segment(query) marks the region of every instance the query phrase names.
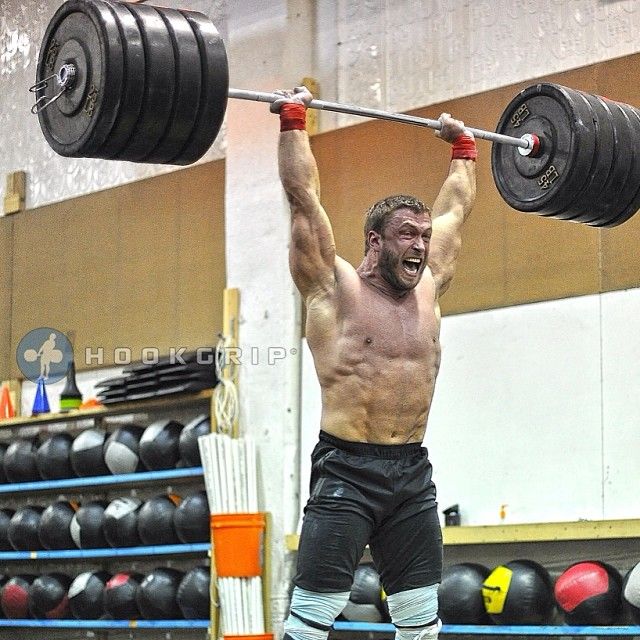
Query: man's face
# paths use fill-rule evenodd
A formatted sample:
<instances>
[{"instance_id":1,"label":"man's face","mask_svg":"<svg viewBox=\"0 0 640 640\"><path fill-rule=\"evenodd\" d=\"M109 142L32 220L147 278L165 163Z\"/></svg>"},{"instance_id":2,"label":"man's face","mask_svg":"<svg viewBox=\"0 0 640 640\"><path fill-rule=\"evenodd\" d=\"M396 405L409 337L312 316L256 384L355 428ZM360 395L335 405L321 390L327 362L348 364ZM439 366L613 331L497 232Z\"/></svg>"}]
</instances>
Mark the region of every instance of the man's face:
<instances>
[{"instance_id":1,"label":"man's face","mask_svg":"<svg viewBox=\"0 0 640 640\"><path fill-rule=\"evenodd\" d=\"M379 259L378 263L381 275L393 288L402 291L413 289L418 283L426 267L431 233L431 219L429 213L418 213L406 208L402 208L395 211L387 222L386 226L379 240Z\"/></svg>"}]
</instances>

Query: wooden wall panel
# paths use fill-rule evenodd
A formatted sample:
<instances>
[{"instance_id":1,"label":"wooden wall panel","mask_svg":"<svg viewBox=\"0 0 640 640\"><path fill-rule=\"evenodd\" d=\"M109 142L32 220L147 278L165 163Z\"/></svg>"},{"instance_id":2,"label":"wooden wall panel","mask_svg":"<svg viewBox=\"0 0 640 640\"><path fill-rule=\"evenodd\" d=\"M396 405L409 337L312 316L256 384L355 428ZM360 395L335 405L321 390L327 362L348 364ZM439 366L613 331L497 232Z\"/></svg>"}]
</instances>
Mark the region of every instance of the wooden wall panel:
<instances>
[{"instance_id":1,"label":"wooden wall panel","mask_svg":"<svg viewBox=\"0 0 640 640\"><path fill-rule=\"evenodd\" d=\"M12 274L12 250L13 218L9 216L0 218L0 380L7 378L11 360L11 320Z\"/></svg>"},{"instance_id":2,"label":"wooden wall panel","mask_svg":"<svg viewBox=\"0 0 640 640\"><path fill-rule=\"evenodd\" d=\"M79 370L87 366L82 357L86 347L104 350L104 365L113 363L114 348L131 348L134 359L139 359L143 347L156 347L165 354L171 346L193 348L211 345L222 326L222 295L226 279L224 263L224 162L213 162L23 213L15 217L12 335L12 350L27 331L45 325L75 334L75 351ZM12 375L19 375L12 361Z\"/></svg>"},{"instance_id":3,"label":"wooden wall panel","mask_svg":"<svg viewBox=\"0 0 640 640\"><path fill-rule=\"evenodd\" d=\"M579 295L640 285L640 252L635 251L633 242L640 220L636 218L615 229L601 231L587 226L517 212L506 205L496 189L491 171L491 144L479 140L478 193L476 206L465 228L463 246L454 283L442 302L443 313L455 313ZM411 193L431 204L446 174L449 158L448 150L428 129L368 120L362 124L316 136L312 143L321 174L322 200L333 222L338 252L356 266L362 258L362 224L364 211L376 200L392 193ZM597 93L621 101L640 105L640 86L627 81L628 68L640 64L640 54L541 78L593 93ZM418 115L435 119L444 110L480 129L493 130L507 104L523 88L532 84L533 80L414 111Z\"/></svg>"}]
</instances>

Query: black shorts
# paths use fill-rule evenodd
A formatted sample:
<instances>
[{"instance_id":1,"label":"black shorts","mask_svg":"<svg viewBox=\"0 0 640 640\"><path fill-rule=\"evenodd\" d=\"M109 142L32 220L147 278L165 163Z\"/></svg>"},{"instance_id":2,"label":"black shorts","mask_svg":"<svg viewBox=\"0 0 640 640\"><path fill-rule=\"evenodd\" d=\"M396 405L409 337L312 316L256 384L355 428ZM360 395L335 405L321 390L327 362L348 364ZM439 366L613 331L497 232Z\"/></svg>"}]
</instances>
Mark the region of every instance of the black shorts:
<instances>
[{"instance_id":1,"label":"black shorts","mask_svg":"<svg viewBox=\"0 0 640 640\"><path fill-rule=\"evenodd\" d=\"M437 511L436 492L427 450L418 443L399 445L381 445L344 441L322 432L311 457L312 462L309 499L305 508L294 583L302 589L319 592L350 592L355 570L368 543L385 592L389 594L440 583L442 570L442 536Z\"/></svg>"}]
</instances>

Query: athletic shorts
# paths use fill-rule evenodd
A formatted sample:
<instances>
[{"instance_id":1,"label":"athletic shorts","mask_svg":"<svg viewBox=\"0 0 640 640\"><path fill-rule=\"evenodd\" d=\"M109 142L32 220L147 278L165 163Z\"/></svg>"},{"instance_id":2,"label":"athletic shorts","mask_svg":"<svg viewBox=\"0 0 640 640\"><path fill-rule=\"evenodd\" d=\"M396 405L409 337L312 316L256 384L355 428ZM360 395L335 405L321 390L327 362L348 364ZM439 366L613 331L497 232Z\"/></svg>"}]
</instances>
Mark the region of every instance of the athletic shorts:
<instances>
[{"instance_id":1,"label":"athletic shorts","mask_svg":"<svg viewBox=\"0 0 640 640\"><path fill-rule=\"evenodd\" d=\"M368 543L385 592L389 594L440 583L442 570L442 536L437 511L436 492L427 450L418 443L399 445L382 445L344 441L322 432L311 457L310 497L305 508L297 561L297 574L293 581L298 587L312 591L329 593L351 591L355 570Z\"/></svg>"}]
</instances>

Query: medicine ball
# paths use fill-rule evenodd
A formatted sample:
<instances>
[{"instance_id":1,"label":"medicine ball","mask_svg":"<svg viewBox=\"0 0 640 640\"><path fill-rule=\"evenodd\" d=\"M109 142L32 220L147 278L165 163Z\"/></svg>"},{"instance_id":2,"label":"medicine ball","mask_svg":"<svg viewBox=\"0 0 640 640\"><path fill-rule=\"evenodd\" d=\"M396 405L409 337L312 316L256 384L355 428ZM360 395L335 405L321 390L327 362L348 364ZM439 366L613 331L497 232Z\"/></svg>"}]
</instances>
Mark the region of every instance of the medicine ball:
<instances>
[{"instance_id":1,"label":"medicine ball","mask_svg":"<svg viewBox=\"0 0 640 640\"><path fill-rule=\"evenodd\" d=\"M106 571L83 572L74 579L69 588L68 593L70 611L76 619L82 619L95 620L101 617L104 613L103 604L103 592L107 582L112 576Z\"/></svg>"},{"instance_id":2,"label":"medicine ball","mask_svg":"<svg viewBox=\"0 0 640 640\"><path fill-rule=\"evenodd\" d=\"M144 578L137 590L136 597L138 608L142 616L147 619L181 619L181 612L177 602L177 591L183 576L183 572L170 568L156 568Z\"/></svg>"},{"instance_id":3,"label":"medicine ball","mask_svg":"<svg viewBox=\"0 0 640 640\"><path fill-rule=\"evenodd\" d=\"M383 621L384 615L382 600L382 590L379 575L373 565L367 564L361 564L356 569L349 599L340 616L348 621L379 622Z\"/></svg>"},{"instance_id":4,"label":"medicine ball","mask_svg":"<svg viewBox=\"0 0 640 640\"><path fill-rule=\"evenodd\" d=\"M50 573L41 575L35 579L29 588L29 609L33 617L37 619L61 619L67 617L69 612L69 605L67 593L71 582L69 577L60 573Z\"/></svg>"},{"instance_id":5,"label":"medicine ball","mask_svg":"<svg viewBox=\"0 0 640 640\"><path fill-rule=\"evenodd\" d=\"M81 505L75 513L70 524L69 529L70 534L75 546L82 549L95 548L103 548L108 546L103 528L104 522L104 512L108 503L101 501L91 501Z\"/></svg>"},{"instance_id":6,"label":"medicine ball","mask_svg":"<svg viewBox=\"0 0 640 640\"><path fill-rule=\"evenodd\" d=\"M146 501L139 510L138 517L138 534L142 543L146 545L154 545L173 544L179 542L174 525L174 513L176 509L176 503L180 498L166 495L158 495Z\"/></svg>"},{"instance_id":7,"label":"medicine ball","mask_svg":"<svg viewBox=\"0 0 640 640\"><path fill-rule=\"evenodd\" d=\"M144 469L139 456L139 443L144 431L144 428L134 425L126 425L115 430L107 439L104 446L104 460L109 470L114 474L124 474L133 473Z\"/></svg>"},{"instance_id":8,"label":"medicine ball","mask_svg":"<svg viewBox=\"0 0 640 640\"><path fill-rule=\"evenodd\" d=\"M506 625L535 625L548 623L553 611L553 595L552 582L546 569L536 562L528 560L516 560L496 567L484 581L482 587L482 593L486 611L495 623Z\"/></svg>"},{"instance_id":9,"label":"medicine ball","mask_svg":"<svg viewBox=\"0 0 640 640\"><path fill-rule=\"evenodd\" d=\"M636 623L640 625L640 561L635 566L631 568L625 577L622 587L622 599L629 610Z\"/></svg>"},{"instance_id":10,"label":"medicine ball","mask_svg":"<svg viewBox=\"0 0 640 640\"><path fill-rule=\"evenodd\" d=\"M77 504L65 501L57 501L46 508L41 516L38 528L38 533L41 544L46 549L54 550L65 549L72 549L74 545L70 530L70 525L76 512Z\"/></svg>"},{"instance_id":11,"label":"medicine ball","mask_svg":"<svg viewBox=\"0 0 640 640\"><path fill-rule=\"evenodd\" d=\"M106 432L101 429L88 429L77 435L73 442L70 455L71 465L76 474L81 477L85 477L103 475L109 475L109 470L104 461L104 454L103 450L106 437Z\"/></svg>"},{"instance_id":12,"label":"medicine ball","mask_svg":"<svg viewBox=\"0 0 640 640\"><path fill-rule=\"evenodd\" d=\"M38 534L40 520L44 509L39 506L25 506L16 510L10 521L8 529L8 537L13 549L19 551L38 550L42 548Z\"/></svg>"},{"instance_id":13,"label":"medicine ball","mask_svg":"<svg viewBox=\"0 0 640 640\"><path fill-rule=\"evenodd\" d=\"M9 540L8 531L9 523L15 512L11 509L4 508L0 510L0 551L14 550Z\"/></svg>"},{"instance_id":14,"label":"medicine ball","mask_svg":"<svg viewBox=\"0 0 640 640\"><path fill-rule=\"evenodd\" d=\"M586 561L573 564L568 568L557 578L554 590L556 601L563 613L566 623L572 625L609 625L613 623L621 607L621 592L622 580L618 571L605 563L597 561Z\"/></svg>"},{"instance_id":15,"label":"medicine ball","mask_svg":"<svg viewBox=\"0 0 640 640\"><path fill-rule=\"evenodd\" d=\"M122 572L115 575L106 582L105 588L103 594L103 608L105 612L114 619L134 619L140 617L140 612L136 603L136 593L143 578L142 574L127 572Z\"/></svg>"},{"instance_id":16,"label":"medicine ball","mask_svg":"<svg viewBox=\"0 0 640 640\"><path fill-rule=\"evenodd\" d=\"M183 425L177 421L165 419L153 423L146 428L140 442L140 456L146 467L150 470L157 470L174 468L179 458L179 438Z\"/></svg>"},{"instance_id":17,"label":"medicine ball","mask_svg":"<svg viewBox=\"0 0 640 640\"><path fill-rule=\"evenodd\" d=\"M184 543L206 542L210 540L209 509L206 493L205 491L200 491L184 498L174 511L174 524L176 533L179 540Z\"/></svg>"},{"instance_id":18,"label":"medicine ball","mask_svg":"<svg viewBox=\"0 0 640 640\"><path fill-rule=\"evenodd\" d=\"M209 619L210 615L210 570L208 567L198 566L186 573L180 583L177 592L176 599L179 607L184 618L189 619Z\"/></svg>"},{"instance_id":19,"label":"medicine ball","mask_svg":"<svg viewBox=\"0 0 640 640\"><path fill-rule=\"evenodd\" d=\"M29 617L29 588L36 576L29 574L20 574L9 579L5 584L0 595L0 606L6 618L11 619L24 619Z\"/></svg>"},{"instance_id":20,"label":"medicine ball","mask_svg":"<svg viewBox=\"0 0 640 640\"><path fill-rule=\"evenodd\" d=\"M114 499L104 511L104 536L111 547L131 547L140 545L140 539L137 528L138 512L142 502L138 498L124 497Z\"/></svg>"},{"instance_id":21,"label":"medicine ball","mask_svg":"<svg viewBox=\"0 0 640 640\"><path fill-rule=\"evenodd\" d=\"M5 453L3 463L4 470L6 477L9 482L27 482L40 480L40 476L36 464L36 459L37 447L34 441L25 439L21 439L13 442L9 445Z\"/></svg>"},{"instance_id":22,"label":"medicine ball","mask_svg":"<svg viewBox=\"0 0 640 640\"><path fill-rule=\"evenodd\" d=\"M489 576L490 572L488 568L479 564L471 563L461 563L452 565L444 569L441 582L438 589L439 616L444 624L491 624L491 620L486 612L482 594L483 581Z\"/></svg>"},{"instance_id":23,"label":"medicine ball","mask_svg":"<svg viewBox=\"0 0 640 640\"><path fill-rule=\"evenodd\" d=\"M181 460L186 467L200 466L202 465L198 443L198 437L211 433L210 417L205 414L201 414L188 423L181 432L179 439L179 452Z\"/></svg>"},{"instance_id":24,"label":"medicine ball","mask_svg":"<svg viewBox=\"0 0 640 640\"><path fill-rule=\"evenodd\" d=\"M2 589L9 579L9 576L2 574L0 574L0 600L1 598ZM0 608L0 618L4 618L1 607Z\"/></svg>"},{"instance_id":25,"label":"medicine ball","mask_svg":"<svg viewBox=\"0 0 640 640\"><path fill-rule=\"evenodd\" d=\"M7 478L4 469L4 458L6 451L8 447L8 444L4 442L0 442L0 484L7 482Z\"/></svg>"},{"instance_id":26,"label":"medicine ball","mask_svg":"<svg viewBox=\"0 0 640 640\"><path fill-rule=\"evenodd\" d=\"M65 433L62 433L53 435L44 442L38 449L36 455L36 465L41 478L46 480L53 479L71 478L75 475L71 466L70 457L71 448L73 440L69 434Z\"/></svg>"}]
</instances>

